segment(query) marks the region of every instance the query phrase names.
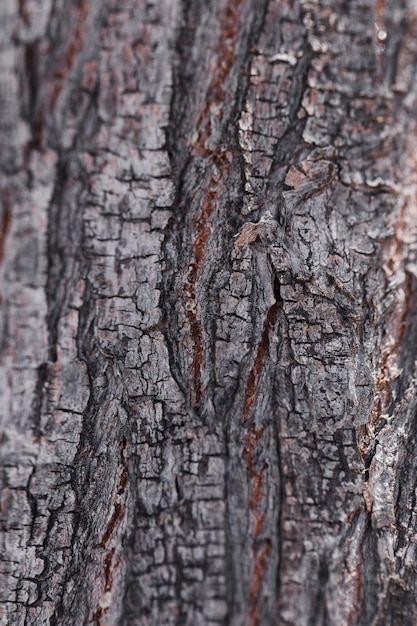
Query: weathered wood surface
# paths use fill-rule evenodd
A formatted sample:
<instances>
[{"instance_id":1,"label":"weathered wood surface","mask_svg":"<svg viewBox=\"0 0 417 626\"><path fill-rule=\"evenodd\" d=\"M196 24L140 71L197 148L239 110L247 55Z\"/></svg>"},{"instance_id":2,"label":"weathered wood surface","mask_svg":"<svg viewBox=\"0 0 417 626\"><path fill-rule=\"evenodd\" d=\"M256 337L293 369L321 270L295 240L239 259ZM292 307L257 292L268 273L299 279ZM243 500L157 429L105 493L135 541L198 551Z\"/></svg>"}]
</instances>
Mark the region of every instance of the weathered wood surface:
<instances>
[{"instance_id":1,"label":"weathered wood surface","mask_svg":"<svg viewBox=\"0 0 417 626\"><path fill-rule=\"evenodd\" d=\"M5 625L254 626L413 626L417 623L416 502L417 458L416 394L417 286L416 133L417 5L415 0L219 0L212 2L197 0L3 0L0 4L1 328L1 463L2 485L0 623Z\"/></svg>"}]
</instances>

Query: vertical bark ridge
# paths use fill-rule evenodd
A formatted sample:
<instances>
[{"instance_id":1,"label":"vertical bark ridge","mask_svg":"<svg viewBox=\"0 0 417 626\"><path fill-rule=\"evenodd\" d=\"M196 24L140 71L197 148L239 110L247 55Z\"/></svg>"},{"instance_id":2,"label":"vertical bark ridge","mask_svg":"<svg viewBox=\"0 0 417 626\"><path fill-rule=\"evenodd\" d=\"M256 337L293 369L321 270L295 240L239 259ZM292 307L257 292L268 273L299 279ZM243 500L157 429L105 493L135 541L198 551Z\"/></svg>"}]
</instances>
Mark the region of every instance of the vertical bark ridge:
<instances>
[{"instance_id":1,"label":"vertical bark ridge","mask_svg":"<svg viewBox=\"0 0 417 626\"><path fill-rule=\"evenodd\" d=\"M210 379L210 357L205 348L208 342L206 329L208 325L205 299L218 254L224 254L212 225L221 216L228 218L239 177L239 165L231 150L234 132L231 125L240 87L239 79L246 57L250 25L254 18L250 13L250 3L233 2L224 3L215 26L217 42L206 74L199 72L194 75L194 91L200 96L203 92L206 96L198 110L193 102L187 114L186 121L182 120L175 137L175 143L181 145L185 135L188 145L182 149L187 152L187 159L184 164L182 151L175 148L172 170L180 172L180 180L190 180L190 172L202 171L203 181L199 180L195 188L187 188L179 184L178 213L184 216L181 256L187 259L188 268L184 279L179 275L172 288L178 293L185 291L187 325L191 330L193 362L182 369L192 371L192 383L185 385L193 390L193 401L206 420L212 413L209 400L200 408L201 397L208 384L202 381ZM184 108L183 93L173 108L174 120ZM233 96L226 100L224 95L232 89ZM230 199L222 196L228 188ZM183 324L179 315L179 328ZM202 62L207 65L209 57ZM172 147L174 140L172 136L170 142ZM247 18L249 27L244 23Z\"/></svg>"},{"instance_id":2,"label":"vertical bark ridge","mask_svg":"<svg viewBox=\"0 0 417 626\"><path fill-rule=\"evenodd\" d=\"M297 158L294 153L300 150L300 137L305 124L305 115L300 105L305 88L305 82L311 57L304 27L300 19L301 8L299 3L285 3L280 5L270 2L268 7L264 22L249 69L250 78L238 123L240 144L244 160L245 192L242 211L246 215L254 212L258 214L267 208L276 216L280 214L283 179L290 166Z\"/></svg>"},{"instance_id":3,"label":"vertical bark ridge","mask_svg":"<svg viewBox=\"0 0 417 626\"><path fill-rule=\"evenodd\" d=\"M251 626L257 626L261 623L262 609L264 601L261 592L268 565L268 557L272 547L272 543L269 537L262 537L267 513L264 509L263 496L268 490L265 468L256 461L259 454L258 447L264 445L262 440L266 426L257 424L252 420L245 435L244 452L249 487L248 491L250 518L249 532L253 547L253 562L250 576L248 605ZM256 402L259 380L263 373L266 358L270 357L270 336L276 328L277 320L282 304L278 282L275 277L274 293L275 301L267 312L264 327L252 368L248 377L244 398L242 417L243 422L247 422L252 416L251 413Z\"/></svg>"}]
</instances>

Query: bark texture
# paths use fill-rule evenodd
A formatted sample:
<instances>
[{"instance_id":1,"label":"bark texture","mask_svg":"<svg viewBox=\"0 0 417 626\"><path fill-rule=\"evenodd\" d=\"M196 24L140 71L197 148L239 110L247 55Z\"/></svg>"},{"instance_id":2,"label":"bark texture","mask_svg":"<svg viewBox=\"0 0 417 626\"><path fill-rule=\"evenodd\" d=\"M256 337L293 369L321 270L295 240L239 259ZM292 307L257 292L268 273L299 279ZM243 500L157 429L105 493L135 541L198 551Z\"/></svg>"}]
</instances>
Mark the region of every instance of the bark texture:
<instances>
[{"instance_id":1,"label":"bark texture","mask_svg":"<svg viewBox=\"0 0 417 626\"><path fill-rule=\"evenodd\" d=\"M14 626L344 626L414 626L417 622L417 423L416 419L417 265L416 141L417 137L417 3L413 0L37 0L0 1L1 398L1 551L0 624Z\"/></svg>"}]
</instances>

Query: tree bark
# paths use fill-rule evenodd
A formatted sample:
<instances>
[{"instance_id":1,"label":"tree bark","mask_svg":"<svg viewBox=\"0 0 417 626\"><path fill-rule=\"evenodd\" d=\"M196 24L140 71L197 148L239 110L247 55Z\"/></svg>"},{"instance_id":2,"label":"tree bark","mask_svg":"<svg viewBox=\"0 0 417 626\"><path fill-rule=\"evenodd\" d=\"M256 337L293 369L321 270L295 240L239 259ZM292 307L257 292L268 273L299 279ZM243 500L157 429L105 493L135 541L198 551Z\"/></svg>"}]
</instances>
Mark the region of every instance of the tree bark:
<instances>
[{"instance_id":1,"label":"tree bark","mask_svg":"<svg viewBox=\"0 0 417 626\"><path fill-rule=\"evenodd\" d=\"M412 626L417 623L416 480L417 207L416 203L417 5L415 0L226 0L67 0L4 0L0 3L1 355L1 470L2 480L0 625L186 626Z\"/></svg>"}]
</instances>

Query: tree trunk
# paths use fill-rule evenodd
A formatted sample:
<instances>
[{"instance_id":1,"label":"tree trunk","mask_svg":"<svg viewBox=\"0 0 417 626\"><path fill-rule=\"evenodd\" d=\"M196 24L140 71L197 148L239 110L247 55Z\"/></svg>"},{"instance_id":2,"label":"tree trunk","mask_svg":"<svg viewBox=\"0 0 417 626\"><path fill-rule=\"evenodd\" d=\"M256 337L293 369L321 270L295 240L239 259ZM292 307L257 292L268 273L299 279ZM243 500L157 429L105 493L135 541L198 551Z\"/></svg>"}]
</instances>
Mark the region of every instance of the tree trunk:
<instances>
[{"instance_id":1,"label":"tree trunk","mask_svg":"<svg viewBox=\"0 0 417 626\"><path fill-rule=\"evenodd\" d=\"M120 626L414 626L417 622L417 454L416 392L417 292L416 116L417 110L417 5L415 0L158 0L2 0L0 4L1 328L1 465L2 483L0 624L16 626L65 625Z\"/></svg>"}]
</instances>

